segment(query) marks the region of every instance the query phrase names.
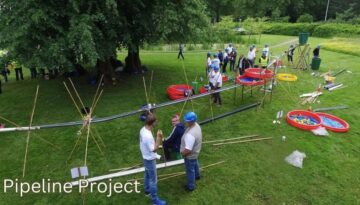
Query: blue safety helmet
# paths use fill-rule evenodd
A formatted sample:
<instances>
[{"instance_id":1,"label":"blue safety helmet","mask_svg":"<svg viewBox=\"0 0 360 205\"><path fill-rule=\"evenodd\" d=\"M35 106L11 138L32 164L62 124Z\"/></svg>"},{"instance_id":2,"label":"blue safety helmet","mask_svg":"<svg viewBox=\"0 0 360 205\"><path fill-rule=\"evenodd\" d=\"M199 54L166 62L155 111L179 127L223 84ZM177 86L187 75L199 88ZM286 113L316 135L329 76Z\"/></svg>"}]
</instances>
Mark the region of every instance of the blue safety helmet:
<instances>
[{"instance_id":1,"label":"blue safety helmet","mask_svg":"<svg viewBox=\"0 0 360 205\"><path fill-rule=\"evenodd\" d=\"M211 55L211 53L209 51L207 54L207 57L210 57Z\"/></svg>"},{"instance_id":2,"label":"blue safety helmet","mask_svg":"<svg viewBox=\"0 0 360 205\"><path fill-rule=\"evenodd\" d=\"M189 112L185 114L184 119L185 122L196 122L197 120L197 115L193 112Z\"/></svg>"},{"instance_id":3,"label":"blue safety helmet","mask_svg":"<svg viewBox=\"0 0 360 205\"><path fill-rule=\"evenodd\" d=\"M214 56L214 58L218 57L218 54L216 53L212 56Z\"/></svg>"},{"instance_id":4,"label":"blue safety helmet","mask_svg":"<svg viewBox=\"0 0 360 205\"><path fill-rule=\"evenodd\" d=\"M218 67L220 66L214 65L213 67L214 71L219 71L220 68Z\"/></svg>"}]
</instances>

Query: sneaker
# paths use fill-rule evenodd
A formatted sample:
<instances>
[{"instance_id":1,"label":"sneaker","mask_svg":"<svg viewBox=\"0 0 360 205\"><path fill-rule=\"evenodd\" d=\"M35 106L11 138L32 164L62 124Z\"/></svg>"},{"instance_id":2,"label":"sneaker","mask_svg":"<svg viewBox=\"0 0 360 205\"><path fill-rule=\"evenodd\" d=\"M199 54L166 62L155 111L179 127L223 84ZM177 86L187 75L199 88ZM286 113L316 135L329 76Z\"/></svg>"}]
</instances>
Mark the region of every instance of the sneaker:
<instances>
[{"instance_id":1,"label":"sneaker","mask_svg":"<svg viewBox=\"0 0 360 205\"><path fill-rule=\"evenodd\" d=\"M194 189L190 189L187 185L184 185L184 187L185 191L190 192L194 191Z\"/></svg>"},{"instance_id":2,"label":"sneaker","mask_svg":"<svg viewBox=\"0 0 360 205\"><path fill-rule=\"evenodd\" d=\"M154 203L153 201L153 205L165 205L168 203L166 201L159 199L157 199Z\"/></svg>"},{"instance_id":3,"label":"sneaker","mask_svg":"<svg viewBox=\"0 0 360 205\"><path fill-rule=\"evenodd\" d=\"M202 178L199 176L194 179L199 180Z\"/></svg>"},{"instance_id":4,"label":"sneaker","mask_svg":"<svg viewBox=\"0 0 360 205\"><path fill-rule=\"evenodd\" d=\"M149 192L144 192L145 197L151 197L151 193Z\"/></svg>"}]
</instances>

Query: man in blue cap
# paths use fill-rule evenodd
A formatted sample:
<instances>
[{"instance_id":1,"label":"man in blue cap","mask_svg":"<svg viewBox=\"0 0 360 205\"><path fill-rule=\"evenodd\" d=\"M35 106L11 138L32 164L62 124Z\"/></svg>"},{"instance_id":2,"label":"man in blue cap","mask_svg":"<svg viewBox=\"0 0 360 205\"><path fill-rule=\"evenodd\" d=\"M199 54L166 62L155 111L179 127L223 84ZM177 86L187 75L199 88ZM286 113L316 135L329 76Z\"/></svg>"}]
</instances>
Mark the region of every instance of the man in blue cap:
<instances>
[{"instance_id":1,"label":"man in blue cap","mask_svg":"<svg viewBox=\"0 0 360 205\"><path fill-rule=\"evenodd\" d=\"M218 66L214 64L212 66L212 70L209 74L209 84L211 88L211 90L217 90L221 88L222 86L222 75L219 70L220 70L219 66ZM218 106L221 106L222 102L221 101L221 97L219 92L212 94L212 96L214 101L213 101L216 105L218 102Z\"/></svg>"},{"instance_id":2,"label":"man in blue cap","mask_svg":"<svg viewBox=\"0 0 360 205\"><path fill-rule=\"evenodd\" d=\"M218 55L216 52L213 56L214 58L211 62L211 64L215 65L219 67L220 65L220 58L219 60Z\"/></svg>"},{"instance_id":3,"label":"man in blue cap","mask_svg":"<svg viewBox=\"0 0 360 205\"><path fill-rule=\"evenodd\" d=\"M200 179L200 173L198 159L201 150L202 140L202 132L201 128L197 122L197 115L193 112L189 112L185 114L184 119L187 127L181 141L180 151L185 161L185 167L187 179L187 183L185 186L185 190L189 191L193 191L195 188L195 180Z\"/></svg>"}]
</instances>

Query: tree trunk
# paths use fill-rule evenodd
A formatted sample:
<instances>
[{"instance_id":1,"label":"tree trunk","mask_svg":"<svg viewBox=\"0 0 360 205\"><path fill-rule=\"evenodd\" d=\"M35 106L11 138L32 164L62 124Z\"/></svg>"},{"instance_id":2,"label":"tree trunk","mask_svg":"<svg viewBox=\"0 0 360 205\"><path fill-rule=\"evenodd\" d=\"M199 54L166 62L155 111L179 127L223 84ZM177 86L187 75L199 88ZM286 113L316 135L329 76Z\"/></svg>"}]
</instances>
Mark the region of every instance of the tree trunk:
<instances>
[{"instance_id":1,"label":"tree trunk","mask_svg":"<svg viewBox=\"0 0 360 205\"><path fill-rule=\"evenodd\" d=\"M219 6L216 10L216 21L217 23L220 22L220 11Z\"/></svg>"},{"instance_id":2,"label":"tree trunk","mask_svg":"<svg viewBox=\"0 0 360 205\"><path fill-rule=\"evenodd\" d=\"M104 75L104 83L108 84L111 83L114 85L116 84L116 80L114 70L111 64L111 63L110 59L105 60L105 61L98 59L97 64L97 66L101 74Z\"/></svg>"},{"instance_id":3,"label":"tree trunk","mask_svg":"<svg viewBox=\"0 0 360 205\"><path fill-rule=\"evenodd\" d=\"M125 60L125 68L126 72L133 73L141 73L142 71L142 67L140 58L139 53L139 46L128 46L128 55Z\"/></svg>"}]
</instances>

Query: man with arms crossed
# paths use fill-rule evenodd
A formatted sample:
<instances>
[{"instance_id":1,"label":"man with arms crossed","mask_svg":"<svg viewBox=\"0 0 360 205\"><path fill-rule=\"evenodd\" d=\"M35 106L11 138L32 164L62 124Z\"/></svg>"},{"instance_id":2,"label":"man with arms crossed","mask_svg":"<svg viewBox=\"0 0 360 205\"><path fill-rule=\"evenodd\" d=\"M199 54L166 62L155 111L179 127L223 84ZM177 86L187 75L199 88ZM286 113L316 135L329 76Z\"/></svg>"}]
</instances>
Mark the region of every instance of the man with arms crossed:
<instances>
[{"instance_id":1,"label":"man with arms crossed","mask_svg":"<svg viewBox=\"0 0 360 205\"><path fill-rule=\"evenodd\" d=\"M199 154L201 149L202 139L202 133L201 128L197 122L197 115L193 112L189 112L184 116L184 120L186 124L187 128L181 140L180 152L184 158L185 162L185 166L187 179L187 183L185 186L185 190L189 191L193 191L195 188L195 180L200 179L200 173L198 159Z\"/></svg>"}]
</instances>

